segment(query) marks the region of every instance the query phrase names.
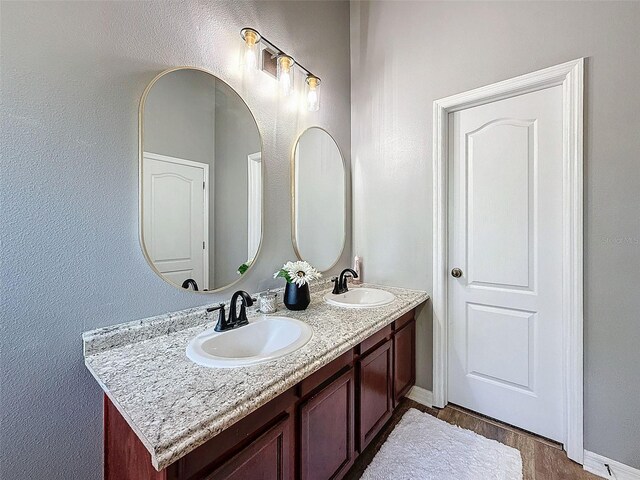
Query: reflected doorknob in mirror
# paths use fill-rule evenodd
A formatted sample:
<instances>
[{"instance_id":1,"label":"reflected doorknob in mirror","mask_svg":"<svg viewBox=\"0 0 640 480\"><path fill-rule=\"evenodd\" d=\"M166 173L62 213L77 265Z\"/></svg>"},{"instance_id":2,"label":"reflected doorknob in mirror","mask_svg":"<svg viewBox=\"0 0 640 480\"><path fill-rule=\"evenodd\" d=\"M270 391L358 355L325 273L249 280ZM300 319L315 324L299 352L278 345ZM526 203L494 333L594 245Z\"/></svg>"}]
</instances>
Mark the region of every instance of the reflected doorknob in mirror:
<instances>
[{"instance_id":1,"label":"reflected doorknob in mirror","mask_svg":"<svg viewBox=\"0 0 640 480\"><path fill-rule=\"evenodd\" d=\"M454 278L458 278L462 277L463 273L461 269L457 267L452 269L451 274Z\"/></svg>"}]
</instances>

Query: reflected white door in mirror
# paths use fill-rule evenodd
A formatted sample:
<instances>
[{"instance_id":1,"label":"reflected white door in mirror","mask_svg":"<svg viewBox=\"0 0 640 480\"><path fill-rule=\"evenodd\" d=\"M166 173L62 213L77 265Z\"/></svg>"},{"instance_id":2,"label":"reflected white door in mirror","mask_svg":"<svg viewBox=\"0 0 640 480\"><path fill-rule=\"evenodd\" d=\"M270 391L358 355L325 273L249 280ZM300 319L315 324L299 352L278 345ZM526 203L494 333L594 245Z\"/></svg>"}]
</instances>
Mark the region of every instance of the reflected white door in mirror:
<instances>
[{"instance_id":1,"label":"reflected white door in mirror","mask_svg":"<svg viewBox=\"0 0 640 480\"><path fill-rule=\"evenodd\" d=\"M187 279L193 279L200 288L209 289L209 265L208 259L210 246L207 241L208 235L208 184L209 168L207 164L145 152L143 158L143 202L142 207L145 212L143 229L147 252L159 272L176 285L182 285Z\"/></svg>"},{"instance_id":2,"label":"reflected white door in mirror","mask_svg":"<svg viewBox=\"0 0 640 480\"><path fill-rule=\"evenodd\" d=\"M262 241L262 183L263 179L262 142L254 117L245 103L231 87L209 72L196 68L182 67L161 72L146 88L140 106L140 233L143 252L155 272L172 285L201 291L219 290L234 283L240 278L238 270L241 265L253 262Z\"/></svg>"},{"instance_id":3,"label":"reflected white door in mirror","mask_svg":"<svg viewBox=\"0 0 640 480\"><path fill-rule=\"evenodd\" d=\"M346 177L344 160L335 140L324 130L318 127L311 127L303 132L298 139L294 151L292 161L292 222L293 240L296 253L301 260L306 260L321 271L327 271L337 264L342 254L346 238Z\"/></svg>"}]
</instances>

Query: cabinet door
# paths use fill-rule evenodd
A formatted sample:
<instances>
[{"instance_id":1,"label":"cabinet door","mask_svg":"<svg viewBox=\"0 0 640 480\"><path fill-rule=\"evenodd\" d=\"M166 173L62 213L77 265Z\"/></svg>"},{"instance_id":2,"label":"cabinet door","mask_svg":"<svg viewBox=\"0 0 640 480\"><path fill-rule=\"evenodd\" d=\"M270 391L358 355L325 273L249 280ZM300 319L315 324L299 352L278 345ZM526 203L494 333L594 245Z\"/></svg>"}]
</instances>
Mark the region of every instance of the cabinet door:
<instances>
[{"instance_id":1,"label":"cabinet door","mask_svg":"<svg viewBox=\"0 0 640 480\"><path fill-rule=\"evenodd\" d=\"M205 480L292 480L294 476L294 465L291 429L293 421L288 414L287 416L210 474L202 479Z\"/></svg>"},{"instance_id":2,"label":"cabinet door","mask_svg":"<svg viewBox=\"0 0 640 480\"><path fill-rule=\"evenodd\" d=\"M300 412L301 438L300 453L301 479L306 480L325 480L342 477L353 463L355 457L354 424L354 372L351 368L301 405Z\"/></svg>"},{"instance_id":3,"label":"cabinet door","mask_svg":"<svg viewBox=\"0 0 640 480\"><path fill-rule=\"evenodd\" d=\"M394 365L394 407L398 403L403 396L408 392L415 382L415 319L396 332L393 339Z\"/></svg>"},{"instance_id":4,"label":"cabinet door","mask_svg":"<svg viewBox=\"0 0 640 480\"><path fill-rule=\"evenodd\" d=\"M378 348L362 358L358 361L359 367L359 445L361 452L391 417L393 408L392 379L392 341L388 340Z\"/></svg>"}]
</instances>

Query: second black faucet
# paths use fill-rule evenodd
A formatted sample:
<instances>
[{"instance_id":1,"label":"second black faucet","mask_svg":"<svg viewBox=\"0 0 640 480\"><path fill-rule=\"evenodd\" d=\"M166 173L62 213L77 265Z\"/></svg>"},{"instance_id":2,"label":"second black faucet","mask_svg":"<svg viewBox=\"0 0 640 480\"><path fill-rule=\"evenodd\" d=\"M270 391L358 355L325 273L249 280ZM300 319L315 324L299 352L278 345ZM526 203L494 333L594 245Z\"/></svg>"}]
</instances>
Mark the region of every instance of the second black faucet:
<instances>
[{"instance_id":1,"label":"second black faucet","mask_svg":"<svg viewBox=\"0 0 640 480\"><path fill-rule=\"evenodd\" d=\"M348 291L348 274L353 278L358 278L358 274L351 268L347 268L342 271L338 277L331 278L334 283L334 287L332 291L333 294L342 294Z\"/></svg>"}]
</instances>

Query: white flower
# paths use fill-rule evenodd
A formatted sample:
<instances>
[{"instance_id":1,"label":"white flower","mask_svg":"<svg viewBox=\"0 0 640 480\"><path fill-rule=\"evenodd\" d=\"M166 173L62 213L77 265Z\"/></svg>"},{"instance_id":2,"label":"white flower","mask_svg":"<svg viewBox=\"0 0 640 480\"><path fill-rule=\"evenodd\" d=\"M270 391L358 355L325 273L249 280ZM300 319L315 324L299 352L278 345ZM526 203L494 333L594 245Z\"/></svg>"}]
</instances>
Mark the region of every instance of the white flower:
<instances>
[{"instance_id":1,"label":"white flower","mask_svg":"<svg viewBox=\"0 0 640 480\"><path fill-rule=\"evenodd\" d=\"M288 262L282 267L287 273L292 282L298 286L302 286L322 277L321 273L319 272L306 261L297 261L295 262Z\"/></svg>"}]
</instances>

